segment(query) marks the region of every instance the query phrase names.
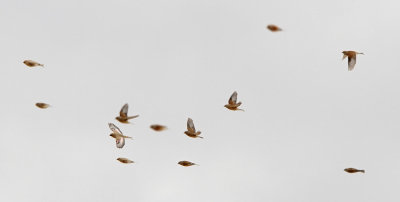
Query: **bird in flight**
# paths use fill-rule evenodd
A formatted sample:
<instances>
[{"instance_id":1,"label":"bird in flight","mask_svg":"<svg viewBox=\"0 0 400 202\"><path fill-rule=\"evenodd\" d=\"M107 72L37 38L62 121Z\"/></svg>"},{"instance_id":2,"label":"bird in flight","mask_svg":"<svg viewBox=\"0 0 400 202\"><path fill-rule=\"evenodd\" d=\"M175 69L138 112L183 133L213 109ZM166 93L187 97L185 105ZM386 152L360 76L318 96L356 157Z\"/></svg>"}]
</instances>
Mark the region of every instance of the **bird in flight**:
<instances>
[{"instance_id":1,"label":"bird in flight","mask_svg":"<svg viewBox=\"0 0 400 202\"><path fill-rule=\"evenodd\" d=\"M201 131L196 131L193 121L191 118L188 118L187 123L187 131L183 132L188 136L194 138L204 138L198 135L202 134L201 133Z\"/></svg>"},{"instance_id":2,"label":"bird in flight","mask_svg":"<svg viewBox=\"0 0 400 202\"><path fill-rule=\"evenodd\" d=\"M195 165L199 165L194 163L193 163L189 161L179 161L178 164L179 164L186 167L192 166Z\"/></svg>"},{"instance_id":3,"label":"bird in flight","mask_svg":"<svg viewBox=\"0 0 400 202\"><path fill-rule=\"evenodd\" d=\"M134 163L134 161L130 160L129 159L120 157L121 158L118 158L116 159L122 163L129 164L130 163Z\"/></svg>"},{"instance_id":4,"label":"bird in flight","mask_svg":"<svg viewBox=\"0 0 400 202\"><path fill-rule=\"evenodd\" d=\"M34 67L39 66L44 67L44 65L39 63L32 60L26 60L22 62L29 67Z\"/></svg>"},{"instance_id":5,"label":"bird in flight","mask_svg":"<svg viewBox=\"0 0 400 202\"><path fill-rule=\"evenodd\" d=\"M359 53L355 51L343 51L343 56L342 60L344 60L347 56L348 58L348 71L352 71L354 69L356 62L356 55L359 54L363 54L364 56L364 53Z\"/></svg>"},{"instance_id":6,"label":"bird in flight","mask_svg":"<svg viewBox=\"0 0 400 202\"><path fill-rule=\"evenodd\" d=\"M112 123L108 123L109 127L113 133L110 134L110 136L116 139L116 144L117 148L123 148L123 147L125 144L125 138L132 138L128 136L124 136L120 129Z\"/></svg>"},{"instance_id":7,"label":"bird in flight","mask_svg":"<svg viewBox=\"0 0 400 202\"><path fill-rule=\"evenodd\" d=\"M349 173L357 173L358 172L365 173L365 170L360 170L353 168L347 168L343 170Z\"/></svg>"},{"instance_id":8,"label":"bird in flight","mask_svg":"<svg viewBox=\"0 0 400 202\"><path fill-rule=\"evenodd\" d=\"M35 104L38 108L45 109L47 108L50 107L50 105L45 103L37 103Z\"/></svg>"},{"instance_id":9,"label":"bird in flight","mask_svg":"<svg viewBox=\"0 0 400 202\"><path fill-rule=\"evenodd\" d=\"M129 108L128 104L127 104L123 105L123 106L120 111L120 115L116 117L116 121L117 120L122 123L129 123L129 119L131 119L139 117L139 115L132 116L128 116L128 106Z\"/></svg>"},{"instance_id":10,"label":"bird in flight","mask_svg":"<svg viewBox=\"0 0 400 202\"><path fill-rule=\"evenodd\" d=\"M273 32L276 32L281 31L283 30L279 27L275 25L271 24L267 26L267 30L268 29Z\"/></svg>"},{"instance_id":11,"label":"bird in flight","mask_svg":"<svg viewBox=\"0 0 400 202\"><path fill-rule=\"evenodd\" d=\"M167 127L162 125L156 124L154 124L150 126L150 128L156 131L162 131L167 129Z\"/></svg>"},{"instance_id":12,"label":"bird in flight","mask_svg":"<svg viewBox=\"0 0 400 202\"><path fill-rule=\"evenodd\" d=\"M228 102L229 103L224 106L225 107L230 110L237 111L235 110L245 111L242 109L237 108L242 104L241 102L237 102L237 93L235 90L229 99Z\"/></svg>"}]
</instances>

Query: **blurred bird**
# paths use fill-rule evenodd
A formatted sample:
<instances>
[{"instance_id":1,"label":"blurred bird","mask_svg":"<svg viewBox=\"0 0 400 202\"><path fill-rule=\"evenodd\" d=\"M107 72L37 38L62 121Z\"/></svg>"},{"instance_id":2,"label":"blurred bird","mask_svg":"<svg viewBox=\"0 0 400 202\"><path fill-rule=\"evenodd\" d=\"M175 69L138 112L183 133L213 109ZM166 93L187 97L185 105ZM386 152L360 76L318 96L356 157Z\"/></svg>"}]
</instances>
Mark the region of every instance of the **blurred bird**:
<instances>
[{"instance_id":1,"label":"blurred bird","mask_svg":"<svg viewBox=\"0 0 400 202\"><path fill-rule=\"evenodd\" d=\"M365 173L365 170L360 170L353 168L347 168L343 170L349 173L357 173L358 172Z\"/></svg>"},{"instance_id":2,"label":"blurred bird","mask_svg":"<svg viewBox=\"0 0 400 202\"><path fill-rule=\"evenodd\" d=\"M188 136L194 138L204 138L198 135L202 134L201 133L201 131L196 131L193 121L191 118L188 118L187 123L187 131L183 132Z\"/></svg>"},{"instance_id":3,"label":"blurred bird","mask_svg":"<svg viewBox=\"0 0 400 202\"><path fill-rule=\"evenodd\" d=\"M193 163L189 161L179 161L178 164L179 164L186 167L194 165L199 165L194 163Z\"/></svg>"},{"instance_id":4,"label":"blurred bird","mask_svg":"<svg viewBox=\"0 0 400 202\"><path fill-rule=\"evenodd\" d=\"M162 131L167 129L167 127L162 125L154 124L150 126L150 128L156 131Z\"/></svg>"},{"instance_id":5,"label":"blurred bird","mask_svg":"<svg viewBox=\"0 0 400 202\"><path fill-rule=\"evenodd\" d=\"M245 111L242 109L237 108L242 104L241 102L237 102L237 93L235 90L229 99L228 102L229 103L224 106L225 107L230 110L237 111L235 110Z\"/></svg>"},{"instance_id":6,"label":"blurred bird","mask_svg":"<svg viewBox=\"0 0 400 202\"><path fill-rule=\"evenodd\" d=\"M270 31L275 32L281 31L283 30L279 27L275 25L270 24L270 25L267 26L267 27Z\"/></svg>"},{"instance_id":7,"label":"blurred bird","mask_svg":"<svg viewBox=\"0 0 400 202\"><path fill-rule=\"evenodd\" d=\"M128 117L127 112L128 114L128 106L129 108L128 104L127 104L123 105L123 106L120 111L120 116L116 117L116 121L117 120L122 123L129 123L129 119L137 118L139 115L132 116Z\"/></svg>"},{"instance_id":8,"label":"blurred bird","mask_svg":"<svg viewBox=\"0 0 400 202\"><path fill-rule=\"evenodd\" d=\"M25 60L23 63L29 67L33 67L38 66L44 67L44 65L39 63L32 60Z\"/></svg>"},{"instance_id":9,"label":"blurred bird","mask_svg":"<svg viewBox=\"0 0 400 202\"><path fill-rule=\"evenodd\" d=\"M128 164L129 163L134 163L134 161L130 160L129 159L120 157L121 158L118 158L116 159L122 163Z\"/></svg>"},{"instance_id":10,"label":"blurred bird","mask_svg":"<svg viewBox=\"0 0 400 202\"><path fill-rule=\"evenodd\" d=\"M35 104L38 108L45 109L47 108L50 107L50 105L45 103L37 103Z\"/></svg>"},{"instance_id":11,"label":"blurred bird","mask_svg":"<svg viewBox=\"0 0 400 202\"><path fill-rule=\"evenodd\" d=\"M356 55L359 54L363 54L364 56L364 53L359 53L355 51L343 51L343 56L342 60L344 60L347 56L348 58L348 71L352 71L353 70L356 63Z\"/></svg>"},{"instance_id":12,"label":"blurred bird","mask_svg":"<svg viewBox=\"0 0 400 202\"><path fill-rule=\"evenodd\" d=\"M119 128L112 123L110 123L108 124L110 129L111 129L113 133L110 134L110 136L116 139L116 144L117 148L123 148L123 147L125 144L125 138L132 138L128 136L124 136L122 132L121 132Z\"/></svg>"}]
</instances>

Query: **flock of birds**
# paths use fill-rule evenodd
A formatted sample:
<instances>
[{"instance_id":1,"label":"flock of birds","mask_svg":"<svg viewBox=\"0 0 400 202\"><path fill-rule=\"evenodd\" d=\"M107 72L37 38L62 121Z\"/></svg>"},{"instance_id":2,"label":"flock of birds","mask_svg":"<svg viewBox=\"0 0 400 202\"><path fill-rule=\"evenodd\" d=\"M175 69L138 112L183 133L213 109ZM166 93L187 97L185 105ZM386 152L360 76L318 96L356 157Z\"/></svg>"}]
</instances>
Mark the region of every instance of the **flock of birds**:
<instances>
[{"instance_id":1,"label":"flock of birds","mask_svg":"<svg viewBox=\"0 0 400 202\"><path fill-rule=\"evenodd\" d=\"M116 125L112 123L108 123L109 128L113 132L109 135L114 138L116 142L116 147L120 149L124 147L125 143L125 139L131 139L131 137L123 135L121 131ZM352 71L354 69L356 62L356 56L363 53L358 52L354 51L343 51L343 60L348 58L348 71ZM128 124L130 119L138 118L140 115L128 116L128 111L129 105L125 104L121 109L119 115L115 119L124 124ZM235 91L230 97L227 104L223 106L229 110L236 111L244 111L243 109L239 109L242 103L237 101L237 92ZM200 136L201 132L195 129L194 123L192 119L188 117L187 124L187 130L183 133L192 138L204 138ZM44 67L44 65L35 61L31 60L26 60L22 63L29 67ZM150 128L156 131L162 131L167 129L167 127L162 125L155 124L150 126ZM280 27L271 24L266 27L268 29L272 32L278 32L283 31ZM187 167L199 164L184 160L178 162L179 165ZM351 173L365 173L365 170L361 170L354 168L345 168L344 171ZM116 159L122 163L127 164L134 163L134 161L124 157L120 157ZM40 102L35 104L37 107L43 109L50 107L50 104Z\"/></svg>"}]
</instances>

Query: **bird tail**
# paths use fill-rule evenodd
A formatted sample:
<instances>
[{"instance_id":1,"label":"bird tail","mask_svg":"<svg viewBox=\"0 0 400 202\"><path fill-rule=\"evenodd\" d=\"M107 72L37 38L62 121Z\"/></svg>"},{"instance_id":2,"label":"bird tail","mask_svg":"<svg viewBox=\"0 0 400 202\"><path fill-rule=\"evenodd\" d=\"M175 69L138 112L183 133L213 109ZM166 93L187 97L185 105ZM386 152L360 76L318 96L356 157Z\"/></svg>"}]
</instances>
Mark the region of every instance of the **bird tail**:
<instances>
[{"instance_id":1,"label":"bird tail","mask_svg":"<svg viewBox=\"0 0 400 202\"><path fill-rule=\"evenodd\" d=\"M360 172L365 173L365 170L360 170Z\"/></svg>"},{"instance_id":2,"label":"bird tail","mask_svg":"<svg viewBox=\"0 0 400 202\"><path fill-rule=\"evenodd\" d=\"M38 66L44 67L44 64L38 64Z\"/></svg>"},{"instance_id":3,"label":"bird tail","mask_svg":"<svg viewBox=\"0 0 400 202\"><path fill-rule=\"evenodd\" d=\"M137 115L133 116L127 117L128 120L131 119L139 117L139 115Z\"/></svg>"}]
</instances>

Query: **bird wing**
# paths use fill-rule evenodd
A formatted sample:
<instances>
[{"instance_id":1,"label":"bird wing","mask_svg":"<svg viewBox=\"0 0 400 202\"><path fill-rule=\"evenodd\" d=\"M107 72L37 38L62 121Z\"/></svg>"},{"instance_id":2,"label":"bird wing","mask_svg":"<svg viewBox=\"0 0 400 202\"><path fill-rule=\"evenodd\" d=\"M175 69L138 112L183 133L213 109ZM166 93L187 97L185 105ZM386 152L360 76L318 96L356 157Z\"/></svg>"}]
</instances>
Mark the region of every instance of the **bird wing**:
<instances>
[{"instance_id":1,"label":"bird wing","mask_svg":"<svg viewBox=\"0 0 400 202\"><path fill-rule=\"evenodd\" d=\"M235 105L237 101L237 92L236 91L234 92L233 93L230 98L228 102L229 102L230 105Z\"/></svg>"},{"instance_id":2,"label":"bird wing","mask_svg":"<svg viewBox=\"0 0 400 202\"><path fill-rule=\"evenodd\" d=\"M190 132L195 133L196 132L194 124L192 119L190 118L188 118L187 125L187 130Z\"/></svg>"},{"instance_id":3,"label":"bird wing","mask_svg":"<svg viewBox=\"0 0 400 202\"><path fill-rule=\"evenodd\" d=\"M109 123L109 127L112 131L115 135L116 134L123 135L120 129L112 123Z\"/></svg>"},{"instance_id":4,"label":"bird wing","mask_svg":"<svg viewBox=\"0 0 400 202\"><path fill-rule=\"evenodd\" d=\"M348 60L348 70L351 71L353 70L356 63L356 56L352 56L351 58L349 55Z\"/></svg>"},{"instance_id":5,"label":"bird wing","mask_svg":"<svg viewBox=\"0 0 400 202\"><path fill-rule=\"evenodd\" d=\"M128 107L128 104L127 104L123 105L123 106L120 111L120 116L123 117L127 117L128 109L129 105Z\"/></svg>"},{"instance_id":6,"label":"bird wing","mask_svg":"<svg viewBox=\"0 0 400 202\"><path fill-rule=\"evenodd\" d=\"M121 137L120 138L116 138L116 144L117 148L123 148L123 147L125 144L125 138Z\"/></svg>"}]
</instances>

